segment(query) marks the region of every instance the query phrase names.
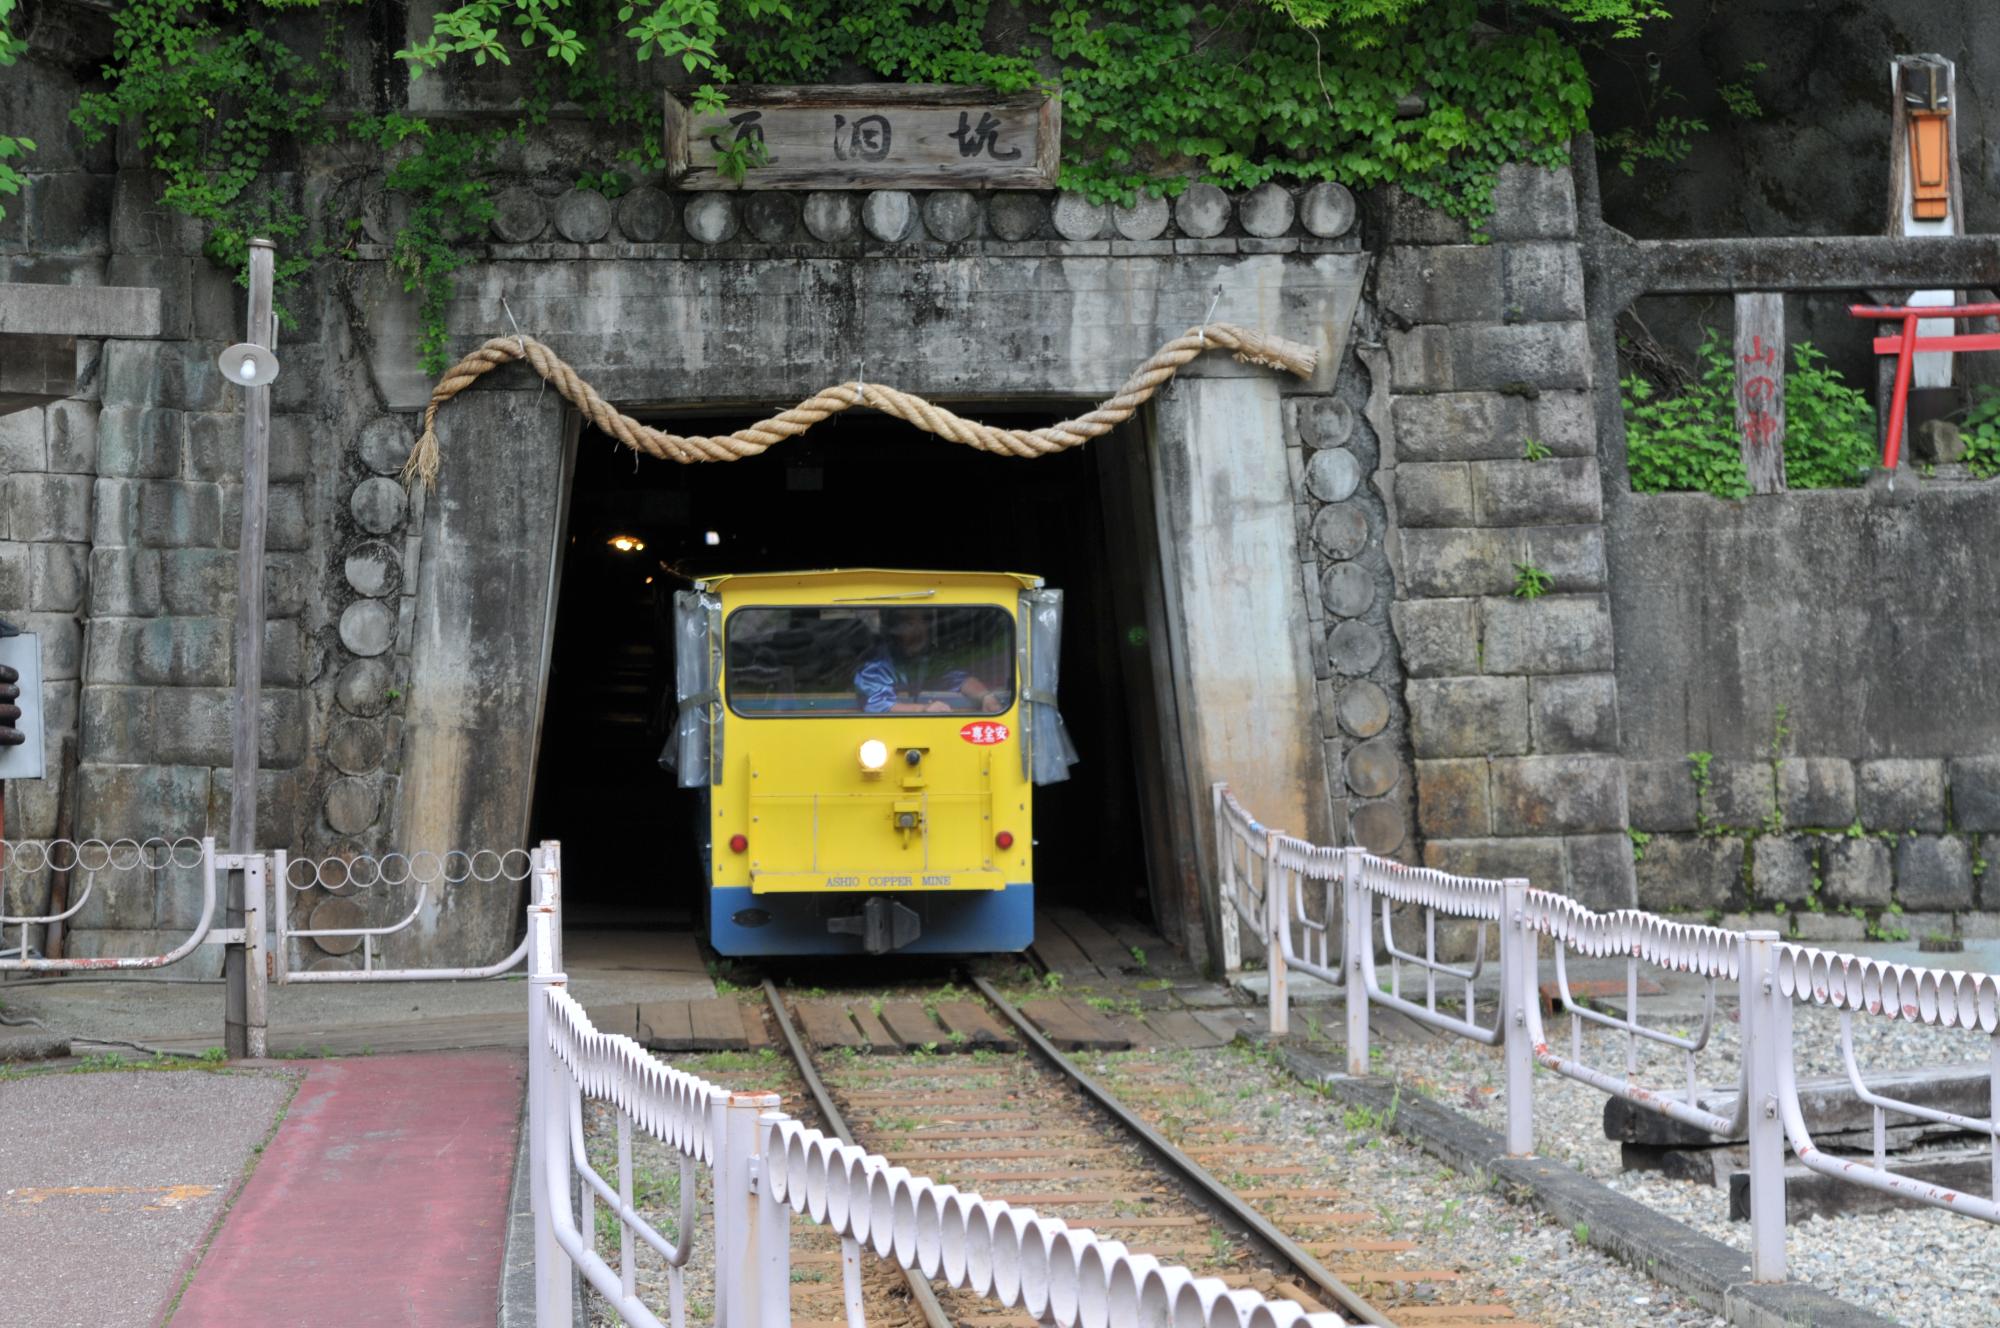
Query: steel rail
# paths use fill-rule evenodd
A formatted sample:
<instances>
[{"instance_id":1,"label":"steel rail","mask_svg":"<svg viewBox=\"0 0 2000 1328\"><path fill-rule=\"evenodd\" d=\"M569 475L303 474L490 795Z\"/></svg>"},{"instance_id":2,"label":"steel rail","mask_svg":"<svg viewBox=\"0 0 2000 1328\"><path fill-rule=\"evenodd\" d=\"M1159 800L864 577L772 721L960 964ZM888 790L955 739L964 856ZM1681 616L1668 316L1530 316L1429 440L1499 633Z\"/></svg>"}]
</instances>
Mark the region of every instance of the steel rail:
<instances>
[{"instance_id":1,"label":"steel rail","mask_svg":"<svg viewBox=\"0 0 2000 1328\"><path fill-rule=\"evenodd\" d=\"M775 1015L782 1037L826 1126L847 1146L859 1146L813 1065L810 1056L785 1010L783 999L773 982L767 978L762 983L767 1002ZM903 1268L913 1299L929 1328L954 1328L926 1278L915 1268Z\"/></svg>"},{"instance_id":2,"label":"steel rail","mask_svg":"<svg viewBox=\"0 0 2000 1328\"><path fill-rule=\"evenodd\" d=\"M1016 1028L1030 1047L1061 1074L1075 1084L1184 1178L1211 1205L1220 1209L1358 1321L1381 1328L1394 1328L1390 1320L1229 1188L1132 1111L1051 1043L986 978L970 973L972 985Z\"/></svg>"}]
</instances>

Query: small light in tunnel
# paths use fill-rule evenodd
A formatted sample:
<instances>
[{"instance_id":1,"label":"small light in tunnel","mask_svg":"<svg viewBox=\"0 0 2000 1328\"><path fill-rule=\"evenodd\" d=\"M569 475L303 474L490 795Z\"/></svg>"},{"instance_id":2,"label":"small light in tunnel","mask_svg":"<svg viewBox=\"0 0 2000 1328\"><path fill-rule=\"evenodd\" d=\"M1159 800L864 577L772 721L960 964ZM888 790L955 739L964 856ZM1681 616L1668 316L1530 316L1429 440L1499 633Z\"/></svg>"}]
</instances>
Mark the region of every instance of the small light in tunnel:
<instances>
[{"instance_id":1,"label":"small light in tunnel","mask_svg":"<svg viewBox=\"0 0 2000 1328\"><path fill-rule=\"evenodd\" d=\"M607 542L609 546L621 553L632 553L643 551L646 546L644 541L635 536L627 534L619 534L610 538Z\"/></svg>"},{"instance_id":2,"label":"small light in tunnel","mask_svg":"<svg viewBox=\"0 0 2000 1328\"><path fill-rule=\"evenodd\" d=\"M709 530L705 534L705 544L709 546L718 546L721 542L721 537L718 531Z\"/></svg>"},{"instance_id":3,"label":"small light in tunnel","mask_svg":"<svg viewBox=\"0 0 2000 1328\"><path fill-rule=\"evenodd\" d=\"M644 578L644 584L649 585L653 584L654 578L649 575Z\"/></svg>"}]
</instances>

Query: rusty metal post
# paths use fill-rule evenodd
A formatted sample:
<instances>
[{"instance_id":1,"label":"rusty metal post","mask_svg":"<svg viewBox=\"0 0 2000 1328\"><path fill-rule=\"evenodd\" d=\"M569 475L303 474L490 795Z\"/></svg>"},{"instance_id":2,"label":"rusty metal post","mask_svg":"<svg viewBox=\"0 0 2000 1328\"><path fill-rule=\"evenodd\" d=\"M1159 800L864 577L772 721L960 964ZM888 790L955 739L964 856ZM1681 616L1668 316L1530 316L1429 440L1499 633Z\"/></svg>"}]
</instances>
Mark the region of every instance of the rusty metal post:
<instances>
[{"instance_id":1,"label":"rusty metal post","mask_svg":"<svg viewBox=\"0 0 2000 1328\"><path fill-rule=\"evenodd\" d=\"M1780 936L1774 931L1750 931L1742 935L1739 975L1740 1018L1746 1074L1752 1281L1779 1282L1786 1280L1784 1159L1785 1139L1779 1103L1779 1057L1790 1061L1790 999L1778 990L1772 955Z\"/></svg>"},{"instance_id":2,"label":"rusty metal post","mask_svg":"<svg viewBox=\"0 0 2000 1328\"><path fill-rule=\"evenodd\" d=\"M1219 900L1218 918L1222 949L1222 966L1225 981L1231 980L1241 967L1241 953L1237 914L1238 883L1235 876L1239 840L1227 822L1222 802L1226 785L1219 783L1213 786L1214 834L1220 857Z\"/></svg>"},{"instance_id":3,"label":"rusty metal post","mask_svg":"<svg viewBox=\"0 0 2000 1328\"><path fill-rule=\"evenodd\" d=\"M1267 832L1265 843L1264 879L1266 968L1269 983L1268 1000L1271 1036L1282 1037L1288 1035L1288 976L1284 952L1284 929L1287 924L1286 873L1277 861L1277 832Z\"/></svg>"},{"instance_id":4,"label":"rusty metal post","mask_svg":"<svg viewBox=\"0 0 2000 1328\"><path fill-rule=\"evenodd\" d=\"M1343 920L1346 978L1346 1046L1349 1075L1358 1077L1366 1075L1369 1069L1369 992L1367 986L1364 947L1371 946L1367 897L1361 883L1361 849L1349 846L1342 853L1343 891Z\"/></svg>"},{"instance_id":5,"label":"rusty metal post","mask_svg":"<svg viewBox=\"0 0 2000 1328\"><path fill-rule=\"evenodd\" d=\"M1500 926L1500 1014L1505 1072L1506 1148L1509 1157L1524 1157L1533 1153L1533 1053L1527 1003L1537 999L1537 939L1526 923L1526 895L1530 884L1526 879L1503 880Z\"/></svg>"},{"instance_id":6,"label":"rusty metal post","mask_svg":"<svg viewBox=\"0 0 2000 1328\"><path fill-rule=\"evenodd\" d=\"M268 1001L271 972L268 939L266 933L269 893L267 875L267 859L260 852L247 858L243 875L244 903L244 953L247 971L245 1024L246 1054L254 1059L267 1056Z\"/></svg>"}]
</instances>

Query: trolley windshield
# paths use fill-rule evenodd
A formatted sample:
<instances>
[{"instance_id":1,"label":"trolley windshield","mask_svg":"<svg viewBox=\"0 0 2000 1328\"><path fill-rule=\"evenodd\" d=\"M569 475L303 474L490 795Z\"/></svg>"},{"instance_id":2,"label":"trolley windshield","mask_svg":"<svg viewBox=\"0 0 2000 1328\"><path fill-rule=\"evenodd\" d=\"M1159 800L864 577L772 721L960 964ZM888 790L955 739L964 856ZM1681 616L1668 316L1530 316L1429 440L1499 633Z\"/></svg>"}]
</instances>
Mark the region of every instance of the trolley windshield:
<instances>
[{"instance_id":1,"label":"trolley windshield","mask_svg":"<svg viewBox=\"0 0 2000 1328\"><path fill-rule=\"evenodd\" d=\"M998 713L1011 707L1014 687L1014 621L1009 611L993 605L795 606L742 608L730 614L725 625L725 689L731 711L748 717Z\"/></svg>"}]
</instances>

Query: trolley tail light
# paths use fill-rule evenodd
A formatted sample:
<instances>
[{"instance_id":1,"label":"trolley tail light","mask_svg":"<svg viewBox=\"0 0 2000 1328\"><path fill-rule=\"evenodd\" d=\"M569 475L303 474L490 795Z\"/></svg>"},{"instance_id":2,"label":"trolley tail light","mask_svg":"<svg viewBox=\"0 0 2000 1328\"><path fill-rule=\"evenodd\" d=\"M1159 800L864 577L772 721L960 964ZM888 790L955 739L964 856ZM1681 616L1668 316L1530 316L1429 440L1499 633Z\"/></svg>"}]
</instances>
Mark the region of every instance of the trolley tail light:
<instances>
[{"instance_id":1,"label":"trolley tail light","mask_svg":"<svg viewBox=\"0 0 2000 1328\"><path fill-rule=\"evenodd\" d=\"M1008 830L1000 830L995 837L995 842L998 848L1003 850L1010 849L1014 843L1014 836Z\"/></svg>"},{"instance_id":2,"label":"trolley tail light","mask_svg":"<svg viewBox=\"0 0 2000 1328\"><path fill-rule=\"evenodd\" d=\"M888 746L880 739L869 739L861 743L858 754L859 760L862 770L870 772L880 772L886 764L888 757Z\"/></svg>"},{"instance_id":3,"label":"trolley tail light","mask_svg":"<svg viewBox=\"0 0 2000 1328\"><path fill-rule=\"evenodd\" d=\"M740 832L731 836L728 842L729 849L734 853L741 854L747 852L748 842L747 837Z\"/></svg>"}]
</instances>

